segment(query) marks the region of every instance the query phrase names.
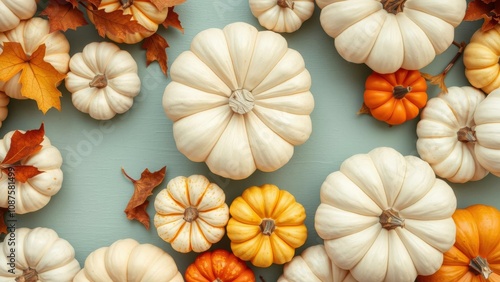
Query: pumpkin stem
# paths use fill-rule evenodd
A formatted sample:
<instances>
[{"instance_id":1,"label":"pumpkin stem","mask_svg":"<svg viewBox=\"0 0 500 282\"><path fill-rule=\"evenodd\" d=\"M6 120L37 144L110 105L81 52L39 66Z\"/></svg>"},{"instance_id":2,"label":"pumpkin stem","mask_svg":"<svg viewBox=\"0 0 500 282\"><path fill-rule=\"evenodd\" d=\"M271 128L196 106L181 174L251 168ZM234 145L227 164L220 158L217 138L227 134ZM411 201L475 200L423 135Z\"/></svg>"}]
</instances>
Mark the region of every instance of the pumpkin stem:
<instances>
[{"instance_id":1,"label":"pumpkin stem","mask_svg":"<svg viewBox=\"0 0 500 282\"><path fill-rule=\"evenodd\" d=\"M121 4L122 9L124 10L128 8L133 5L134 0L119 0Z\"/></svg>"},{"instance_id":2,"label":"pumpkin stem","mask_svg":"<svg viewBox=\"0 0 500 282\"><path fill-rule=\"evenodd\" d=\"M95 76L89 84L90 87L95 87L100 89L106 87L107 85L107 80L106 76L102 74L99 74Z\"/></svg>"},{"instance_id":3,"label":"pumpkin stem","mask_svg":"<svg viewBox=\"0 0 500 282\"><path fill-rule=\"evenodd\" d=\"M412 91L412 87L411 86L405 87L398 85L393 88L393 97L396 99L400 99L404 98L406 94L410 93Z\"/></svg>"},{"instance_id":4,"label":"pumpkin stem","mask_svg":"<svg viewBox=\"0 0 500 282\"><path fill-rule=\"evenodd\" d=\"M25 270L24 270L22 275L17 277L16 277L15 281L18 282L37 282L38 280L38 274L35 269L29 268Z\"/></svg>"},{"instance_id":5,"label":"pumpkin stem","mask_svg":"<svg viewBox=\"0 0 500 282\"><path fill-rule=\"evenodd\" d=\"M240 114L245 114L249 112L253 109L255 100L251 92L245 89L240 89L233 91L229 98L229 105L233 112Z\"/></svg>"},{"instance_id":6,"label":"pumpkin stem","mask_svg":"<svg viewBox=\"0 0 500 282\"><path fill-rule=\"evenodd\" d=\"M282 8L289 8L293 10L294 8L294 2L290 0L277 0L277 5Z\"/></svg>"},{"instance_id":7,"label":"pumpkin stem","mask_svg":"<svg viewBox=\"0 0 500 282\"><path fill-rule=\"evenodd\" d=\"M381 2L385 10L390 13L396 14L403 11L405 0L382 0Z\"/></svg>"},{"instance_id":8,"label":"pumpkin stem","mask_svg":"<svg viewBox=\"0 0 500 282\"><path fill-rule=\"evenodd\" d=\"M394 229L398 227L404 228L405 223L404 222L404 218L400 217L399 213L391 208L388 209L383 211L381 215L379 217L379 222L381 223L382 227L388 230Z\"/></svg>"},{"instance_id":9,"label":"pumpkin stem","mask_svg":"<svg viewBox=\"0 0 500 282\"><path fill-rule=\"evenodd\" d=\"M489 277L493 272L490 268L485 258L478 256L472 259L471 260L469 266L473 269L479 274L481 274L487 281Z\"/></svg>"},{"instance_id":10,"label":"pumpkin stem","mask_svg":"<svg viewBox=\"0 0 500 282\"><path fill-rule=\"evenodd\" d=\"M266 235L270 236L274 231L276 227L273 219L263 219L260 225L259 226L263 234Z\"/></svg>"},{"instance_id":11,"label":"pumpkin stem","mask_svg":"<svg viewBox=\"0 0 500 282\"><path fill-rule=\"evenodd\" d=\"M447 74L451 69L463 53L467 44L464 42L459 43L455 41L453 41L453 45L457 46L459 49L455 55L445 68L440 74L434 76L426 73L422 73L422 76L432 84L437 85L438 85L441 90L445 93L447 93L447 88L445 84L444 80Z\"/></svg>"},{"instance_id":12,"label":"pumpkin stem","mask_svg":"<svg viewBox=\"0 0 500 282\"><path fill-rule=\"evenodd\" d=\"M183 218L185 221L190 223L197 219L198 217L199 212L198 211L195 207L187 207L184 212L184 216Z\"/></svg>"},{"instance_id":13,"label":"pumpkin stem","mask_svg":"<svg viewBox=\"0 0 500 282\"><path fill-rule=\"evenodd\" d=\"M471 142L476 142L477 140L475 133L477 133L469 127L468 128L467 126L462 128L457 131L457 137L458 141L466 143Z\"/></svg>"}]
</instances>

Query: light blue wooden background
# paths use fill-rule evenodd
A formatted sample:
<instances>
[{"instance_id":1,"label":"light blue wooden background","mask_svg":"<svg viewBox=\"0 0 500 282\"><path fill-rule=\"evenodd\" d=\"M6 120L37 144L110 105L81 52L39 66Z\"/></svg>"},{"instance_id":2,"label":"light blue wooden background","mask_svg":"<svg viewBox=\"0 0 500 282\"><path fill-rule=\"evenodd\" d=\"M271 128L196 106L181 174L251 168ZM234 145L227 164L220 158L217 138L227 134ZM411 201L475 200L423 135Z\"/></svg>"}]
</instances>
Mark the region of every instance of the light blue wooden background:
<instances>
[{"instance_id":1,"label":"light blue wooden background","mask_svg":"<svg viewBox=\"0 0 500 282\"><path fill-rule=\"evenodd\" d=\"M272 183L289 191L305 206L307 214L308 240L297 252L322 242L314 230L314 214L319 203L319 188L326 176L337 169L342 161L354 154L363 153L380 146L390 146L405 154L416 154L415 120L393 128L366 115L355 115L361 105L365 78L372 72L366 66L348 63L341 58L333 47L333 39L324 34L319 22L320 12L317 8L314 14L296 33L285 35L290 47L301 53L312 76L312 92L315 98L316 106L312 114L313 132L310 138L304 145L297 147L294 156L286 166L272 173L256 173L247 179L239 181L226 180L210 173L204 163L193 163L177 151L172 135L172 123L164 114L161 103L164 88L169 82L155 63L145 68L145 51L140 48L140 44L119 46L132 53L138 64L142 83L142 90L130 111L107 122L94 120L73 108L70 95L62 85L62 112L52 109L45 116L38 111L34 101L11 101L9 116L0 130L1 137L10 130L20 129L24 130L38 128L41 122L45 122L46 134L60 150L64 158L64 186L45 208L34 213L18 216L19 226L32 227L42 226L54 229L74 246L77 258L82 265L87 255L97 248L109 245L120 238L131 237L143 243L149 242L164 249L174 257L181 272L195 259L196 253L184 254L177 253L157 236L154 226L148 231L136 221L128 221L123 211L133 191L132 185L121 173L122 166L132 177L138 178L143 169L157 170L167 165L167 177L155 194L165 187L168 180L180 175L203 174L225 189L228 204L248 186ZM207 28L221 28L230 23L243 20L263 30L251 13L246 0L189 0L176 8L185 29L184 34L174 29L161 29L160 33L166 37L171 47L167 49L170 63L183 51L187 50L194 35ZM500 207L500 179L491 175L480 181L462 185L452 184L460 207L481 203ZM71 44L71 54L81 51L87 43L106 40L98 36L92 25L65 32ZM441 71L456 52L456 47L451 47L423 71L435 74ZM463 86L468 84L464 76L463 64L460 59L446 80L448 86ZM464 22L456 30L456 41L468 41L473 32L480 26L481 22ZM276 265L266 269L254 268L257 276L261 276L268 282L275 281L282 271L282 266ZM229 242L226 237L212 248L229 248ZM433 96L439 92L436 86L431 86L428 95ZM151 216L155 214L151 204L148 209Z\"/></svg>"}]
</instances>

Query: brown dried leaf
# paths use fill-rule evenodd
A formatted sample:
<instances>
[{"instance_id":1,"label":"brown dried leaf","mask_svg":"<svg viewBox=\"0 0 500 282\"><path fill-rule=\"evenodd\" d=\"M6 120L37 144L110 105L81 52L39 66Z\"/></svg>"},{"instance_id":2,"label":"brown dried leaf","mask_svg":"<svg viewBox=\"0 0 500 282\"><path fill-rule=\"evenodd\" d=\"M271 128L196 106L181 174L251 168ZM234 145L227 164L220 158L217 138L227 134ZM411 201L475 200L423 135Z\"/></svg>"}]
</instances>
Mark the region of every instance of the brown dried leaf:
<instances>
[{"instance_id":1,"label":"brown dried leaf","mask_svg":"<svg viewBox=\"0 0 500 282\"><path fill-rule=\"evenodd\" d=\"M66 0L66 2L71 4L73 7L74 8L78 7L79 2L77 1L79 0Z\"/></svg>"},{"instance_id":2,"label":"brown dried leaf","mask_svg":"<svg viewBox=\"0 0 500 282\"><path fill-rule=\"evenodd\" d=\"M132 20L132 15L128 15L124 14L122 10L118 10L108 13L103 10L89 9L93 16L94 24L98 32L101 37L105 37L106 32L113 34L116 38L120 40L124 40L127 34L139 32L144 33L149 31L143 26L139 24L136 20Z\"/></svg>"},{"instance_id":3,"label":"brown dried leaf","mask_svg":"<svg viewBox=\"0 0 500 282\"><path fill-rule=\"evenodd\" d=\"M174 11L174 7L170 7L169 10L167 17L163 23L161 24L166 28L172 26L172 27L177 29L184 33L184 28L183 28L179 19L179 15L175 12Z\"/></svg>"},{"instance_id":4,"label":"brown dried leaf","mask_svg":"<svg viewBox=\"0 0 500 282\"><path fill-rule=\"evenodd\" d=\"M152 193L153 189L160 185L164 179L166 172L166 166L165 166L157 171L151 173L147 167L142 173L140 179L136 180L132 178L127 174L123 168L121 169L123 174L133 183L134 187L134 192L126 207L124 211L126 214L128 219L133 220L137 220L141 223L149 230L150 224L150 218L146 210L149 203L147 199Z\"/></svg>"},{"instance_id":5,"label":"brown dried leaf","mask_svg":"<svg viewBox=\"0 0 500 282\"><path fill-rule=\"evenodd\" d=\"M63 3L59 0L50 0L48 6L39 14L47 16L49 21L50 27L50 32L59 31L65 31L69 29L75 30L79 27L88 24L84 17L84 15L73 3L65 2Z\"/></svg>"},{"instance_id":6,"label":"brown dried leaf","mask_svg":"<svg viewBox=\"0 0 500 282\"><path fill-rule=\"evenodd\" d=\"M483 24L481 28L482 31L486 31L491 29L500 22L500 2L495 2L495 0L474 0L469 2L467 8L466 13L464 17L464 21L473 21L482 19L484 20Z\"/></svg>"},{"instance_id":7,"label":"brown dried leaf","mask_svg":"<svg viewBox=\"0 0 500 282\"><path fill-rule=\"evenodd\" d=\"M142 46L143 49L146 49L146 60L147 66L154 61L158 62L163 73L166 75L167 71L167 55L165 49L169 46L166 40L162 36L156 33L149 37L144 39Z\"/></svg>"}]
</instances>

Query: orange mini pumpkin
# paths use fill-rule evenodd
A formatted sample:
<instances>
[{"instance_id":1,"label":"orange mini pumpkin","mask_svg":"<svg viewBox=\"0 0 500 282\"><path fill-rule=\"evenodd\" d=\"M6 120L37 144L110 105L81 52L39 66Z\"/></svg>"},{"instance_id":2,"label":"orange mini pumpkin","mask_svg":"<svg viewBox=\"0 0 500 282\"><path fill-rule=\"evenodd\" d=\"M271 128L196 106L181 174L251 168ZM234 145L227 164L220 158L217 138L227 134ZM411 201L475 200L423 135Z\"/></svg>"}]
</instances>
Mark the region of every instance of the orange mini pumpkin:
<instances>
[{"instance_id":1,"label":"orange mini pumpkin","mask_svg":"<svg viewBox=\"0 0 500 282\"><path fill-rule=\"evenodd\" d=\"M496 282L500 281L500 211L493 207L480 204L476 204L463 209L457 209L452 217L456 225L456 241L454 245L448 252L444 253L444 259L441 267L435 274L428 276L421 276L417 278L419 282L457 281L464 282L485 282L487 281Z\"/></svg>"},{"instance_id":2,"label":"orange mini pumpkin","mask_svg":"<svg viewBox=\"0 0 500 282\"><path fill-rule=\"evenodd\" d=\"M197 257L194 263L188 266L185 275L186 282L210 282L214 281L235 282L255 282L255 277L253 271L247 266L245 262L238 258L233 254L223 249L219 249L211 252L205 252L197 256Z\"/></svg>"},{"instance_id":3,"label":"orange mini pumpkin","mask_svg":"<svg viewBox=\"0 0 500 282\"><path fill-rule=\"evenodd\" d=\"M413 70L399 69L394 73L382 74L374 72L368 77L365 83L364 100L364 105L368 108L369 112L375 119L383 121L391 125L396 125L401 124L418 116L420 109L426 105L427 99L427 84L425 79L418 70Z\"/></svg>"}]
</instances>

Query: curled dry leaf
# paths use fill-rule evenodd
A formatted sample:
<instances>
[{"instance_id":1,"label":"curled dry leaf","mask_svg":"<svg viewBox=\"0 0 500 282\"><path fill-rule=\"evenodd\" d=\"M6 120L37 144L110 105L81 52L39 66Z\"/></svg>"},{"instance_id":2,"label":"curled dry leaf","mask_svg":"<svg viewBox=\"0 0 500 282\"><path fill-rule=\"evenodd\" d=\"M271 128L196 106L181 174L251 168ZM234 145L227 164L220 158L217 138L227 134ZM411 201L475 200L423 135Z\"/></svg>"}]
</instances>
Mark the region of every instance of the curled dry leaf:
<instances>
[{"instance_id":1,"label":"curled dry leaf","mask_svg":"<svg viewBox=\"0 0 500 282\"><path fill-rule=\"evenodd\" d=\"M40 151L42 148L41 144L44 138L45 133L44 128L44 124L42 123L39 129L29 130L22 134L20 131L15 131L11 138L11 143L6 155L0 164L0 168L8 174L9 168L14 168L14 175L16 180L24 183L30 178L42 173L36 167L29 165L20 165L19 162L24 159L33 155Z\"/></svg>"},{"instance_id":2,"label":"curled dry leaf","mask_svg":"<svg viewBox=\"0 0 500 282\"><path fill-rule=\"evenodd\" d=\"M25 53L20 43L16 42L4 42L3 51L0 55L0 81L7 81L21 71L20 81L21 85L21 94L25 97L36 101L39 109L45 114L52 107L61 110L60 97L62 96L57 87L66 76L58 72L51 64L44 61L45 52L46 48L45 44L41 44L35 52L28 57Z\"/></svg>"},{"instance_id":3,"label":"curled dry leaf","mask_svg":"<svg viewBox=\"0 0 500 282\"><path fill-rule=\"evenodd\" d=\"M39 14L48 18L50 27L50 32L59 31L65 31L69 29L75 30L81 26L87 25L88 23L84 17L83 12L78 9L78 2L74 0L73 1L69 0L67 2L63 0L49 0L47 7Z\"/></svg>"},{"instance_id":4,"label":"curled dry leaf","mask_svg":"<svg viewBox=\"0 0 500 282\"><path fill-rule=\"evenodd\" d=\"M500 22L500 5L497 4L495 0L473 0L468 3L466 13L464 19L466 21L474 21L483 19L484 20L483 24L481 28L484 31L491 29Z\"/></svg>"},{"instance_id":5,"label":"curled dry leaf","mask_svg":"<svg viewBox=\"0 0 500 282\"><path fill-rule=\"evenodd\" d=\"M152 193L153 189L160 185L164 179L166 172L166 165L159 170L154 172L150 172L147 168L141 173L140 179L136 180L132 178L127 174L122 167L122 173L133 183L134 187L134 192L126 207L124 211L126 214L128 219L133 220L137 220L141 223L149 230L150 224L150 219L149 215L146 210L149 203L147 199Z\"/></svg>"}]
</instances>

